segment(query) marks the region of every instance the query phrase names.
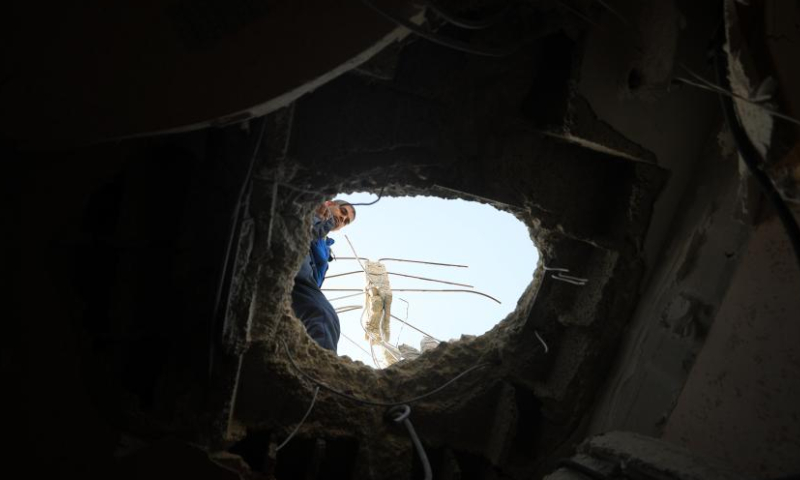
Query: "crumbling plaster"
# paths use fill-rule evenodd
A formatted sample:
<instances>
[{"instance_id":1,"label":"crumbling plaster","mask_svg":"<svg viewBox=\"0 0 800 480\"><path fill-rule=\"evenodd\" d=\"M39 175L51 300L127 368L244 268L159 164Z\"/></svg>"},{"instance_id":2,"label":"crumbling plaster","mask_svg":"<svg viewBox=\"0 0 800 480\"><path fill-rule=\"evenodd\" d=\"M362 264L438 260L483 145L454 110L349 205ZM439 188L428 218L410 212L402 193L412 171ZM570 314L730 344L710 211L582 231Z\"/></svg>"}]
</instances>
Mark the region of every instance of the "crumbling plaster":
<instances>
[{"instance_id":1,"label":"crumbling plaster","mask_svg":"<svg viewBox=\"0 0 800 480\"><path fill-rule=\"evenodd\" d=\"M641 245L652 203L664 178L662 170L648 162L632 161L537 133L518 112L529 86L518 77L527 78L536 67L526 55L503 61L473 59L424 43L412 43L403 49L394 80L386 82L349 74L322 87L270 121L267 136L287 141L260 160L250 205L255 241L242 274L255 295L254 303L226 321L251 323L251 341L244 357L231 433L283 432L304 412L313 387L291 367L282 340L297 363L315 378L363 399L396 400L427 392L475 364L489 363L440 393L413 405L413 421L429 447L470 453L516 477L540 469L547 454L574 433L610 359L603 353L614 346L635 301L635 287L642 274ZM567 267L590 280L585 288L553 280L540 268L513 313L490 332L480 337L443 344L419 359L379 371L336 357L312 344L290 312L286 295L308 239L309 212L324 195L357 190L379 191L385 186L384 195L430 194L484 201L511 212L528 225L546 266ZM405 433L387 428L382 409L360 405L323 392L300 436L343 437L359 441L357 468L377 468L376 450L387 448L379 434L403 437ZM548 341L548 354L536 338L535 331ZM472 226L469 233L480 234L480 226ZM433 71L429 63L448 66Z\"/></svg>"},{"instance_id":2,"label":"crumbling plaster","mask_svg":"<svg viewBox=\"0 0 800 480\"><path fill-rule=\"evenodd\" d=\"M591 1L574 2L590 21L553 2L524 2L502 33L465 33L442 27L441 33L495 45L520 37L526 47L504 59L475 58L415 39L393 44L365 64L259 120L174 135L44 152L29 152L14 134L22 131L40 147L86 142L86 138L47 122L14 122L0 146L10 166L2 181L10 200L1 204L13 226L2 238L10 244L12 315L4 341L2 368L9 387L10 431L20 440L8 451L15 465L30 465L53 476L170 478L178 473L199 478L418 478L422 468L405 431L385 419L385 408L368 407L322 391L308 420L281 452L274 451L307 410L314 387L291 366L289 353L302 369L327 384L361 398L396 400L427 392L470 367L487 363L436 394L412 405L412 417L438 478L537 478L551 471L589 434L622 428L666 438L723 460L754 441L783 440L782 449L752 448L735 460L750 473L784 473L792 465L797 428L770 431L770 422L792 417L796 391L760 369L776 367L793 379L786 353L769 350L794 312L771 304L791 305L797 279L782 268L765 272L766 264L786 262L782 236L748 184L743 182L728 138L720 130L715 97L668 81L676 59L702 71L705 47L721 14L714 2L620 2L613 4L641 29L657 18L667 20L648 31L641 46L631 44L615 15ZM518 216L542 252L542 263L513 313L486 335L444 344L417 359L379 372L317 348L291 313L288 296L309 235L310 212L321 198L356 189L397 196L423 194L483 201ZM726 344L741 331L758 333L733 372L725 370ZM589 280L583 287L552 280L542 266L565 267ZM751 436L727 419L748 413L748 401L763 414L745 419L760 436ZM785 283L781 298L756 295L778 272ZM753 380L769 382L735 399L728 394ZM656 441L622 435L623 448ZM771 320L752 328L741 311ZM291 49L280 43L281 58L297 61ZM53 15L60 29L76 25ZM777 452L769 470L758 465ZM27 100L48 101L32 89ZM705 382L707 376L724 374L724 381ZM720 412L707 406L726 401Z\"/></svg>"}]
</instances>

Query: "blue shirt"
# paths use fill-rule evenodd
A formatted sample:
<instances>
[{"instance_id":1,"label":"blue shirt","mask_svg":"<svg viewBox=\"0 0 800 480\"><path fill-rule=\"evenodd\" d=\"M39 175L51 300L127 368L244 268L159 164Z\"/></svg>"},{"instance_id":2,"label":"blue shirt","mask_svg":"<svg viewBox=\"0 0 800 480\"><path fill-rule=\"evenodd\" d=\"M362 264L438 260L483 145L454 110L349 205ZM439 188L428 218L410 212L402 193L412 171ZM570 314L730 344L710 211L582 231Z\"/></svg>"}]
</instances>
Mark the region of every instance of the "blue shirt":
<instances>
[{"instance_id":1,"label":"blue shirt","mask_svg":"<svg viewBox=\"0 0 800 480\"><path fill-rule=\"evenodd\" d=\"M323 220L315 216L312 224L312 238L310 246L310 261L313 275L318 287L322 287L332 256L330 247L335 243L333 239L326 237L335 224L334 219Z\"/></svg>"}]
</instances>

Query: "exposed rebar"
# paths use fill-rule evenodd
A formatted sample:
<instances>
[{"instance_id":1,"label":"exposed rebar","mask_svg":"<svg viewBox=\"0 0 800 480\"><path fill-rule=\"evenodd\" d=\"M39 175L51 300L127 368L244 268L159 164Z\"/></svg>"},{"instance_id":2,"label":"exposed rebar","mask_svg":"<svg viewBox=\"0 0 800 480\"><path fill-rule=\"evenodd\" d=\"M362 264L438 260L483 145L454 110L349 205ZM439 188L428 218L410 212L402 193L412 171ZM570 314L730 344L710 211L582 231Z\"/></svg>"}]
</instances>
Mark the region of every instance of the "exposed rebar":
<instances>
[{"instance_id":1,"label":"exposed rebar","mask_svg":"<svg viewBox=\"0 0 800 480\"><path fill-rule=\"evenodd\" d=\"M442 290L434 289L392 289L393 292L415 292L446 293L470 293L479 295L490 299L499 304L503 304L501 301L487 294L475 290L455 289L440 289ZM352 292L363 292L363 289L345 288L323 288L322 291L339 291L343 292L347 291Z\"/></svg>"},{"instance_id":2,"label":"exposed rebar","mask_svg":"<svg viewBox=\"0 0 800 480\"><path fill-rule=\"evenodd\" d=\"M395 319L399 321L403 324L408 326L408 327L413 329L433 339L439 343L442 343L442 341L425 332L409 323L392 314L390 314L391 318Z\"/></svg>"}]
</instances>

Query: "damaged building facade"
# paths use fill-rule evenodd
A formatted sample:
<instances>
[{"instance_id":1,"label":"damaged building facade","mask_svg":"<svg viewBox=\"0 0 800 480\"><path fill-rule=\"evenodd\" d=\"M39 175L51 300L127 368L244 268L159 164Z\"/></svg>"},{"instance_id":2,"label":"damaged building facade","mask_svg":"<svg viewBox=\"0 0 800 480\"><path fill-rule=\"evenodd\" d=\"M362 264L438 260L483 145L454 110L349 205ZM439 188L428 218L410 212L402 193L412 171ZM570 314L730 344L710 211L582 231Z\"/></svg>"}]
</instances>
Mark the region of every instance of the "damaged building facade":
<instances>
[{"instance_id":1,"label":"damaged building facade","mask_svg":"<svg viewBox=\"0 0 800 480\"><path fill-rule=\"evenodd\" d=\"M800 270L782 219L740 159L741 144L732 131L742 127L785 205L798 217L800 74L797 70L800 7L789 2L589 1L443 1L414 3L378 0L337 2L167 2L163 5L84 6L33 22L33 6L18 6L9 14L0 117L5 164L6 262L13 308L3 348L6 407L14 440L10 459L38 476L67 475L110 478L425 478L457 479L602 478L775 478L800 472ZM542 258L515 311L483 336L443 343L417 358L379 371L321 349L309 338L289 307L293 278L307 250L311 212L325 198L352 191L474 200L510 213L526 225ZM722 112L719 89L735 96L734 125ZM415 433L411 434L393 407L405 405ZM564 282L557 269L566 269L586 282Z\"/></svg>"}]
</instances>

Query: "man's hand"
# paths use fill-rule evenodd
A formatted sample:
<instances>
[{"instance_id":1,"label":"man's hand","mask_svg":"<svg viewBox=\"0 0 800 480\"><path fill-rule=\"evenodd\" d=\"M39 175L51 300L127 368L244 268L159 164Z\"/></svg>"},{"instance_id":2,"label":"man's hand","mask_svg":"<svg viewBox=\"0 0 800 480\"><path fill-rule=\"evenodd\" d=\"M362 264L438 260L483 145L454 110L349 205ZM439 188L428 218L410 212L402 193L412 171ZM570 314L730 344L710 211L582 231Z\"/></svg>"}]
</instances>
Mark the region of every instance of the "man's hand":
<instances>
[{"instance_id":1,"label":"man's hand","mask_svg":"<svg viewBox=\"0 0 800 480\"><path fill-rule=\"evenodd\" d=\"M325 220L329 219L333 214L331 209L333 202L329 201L324 201L316 210L316 214L320 219Z\"/></svg>"}]
</instances>

